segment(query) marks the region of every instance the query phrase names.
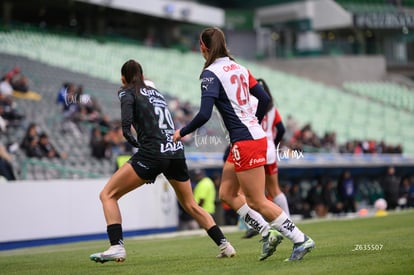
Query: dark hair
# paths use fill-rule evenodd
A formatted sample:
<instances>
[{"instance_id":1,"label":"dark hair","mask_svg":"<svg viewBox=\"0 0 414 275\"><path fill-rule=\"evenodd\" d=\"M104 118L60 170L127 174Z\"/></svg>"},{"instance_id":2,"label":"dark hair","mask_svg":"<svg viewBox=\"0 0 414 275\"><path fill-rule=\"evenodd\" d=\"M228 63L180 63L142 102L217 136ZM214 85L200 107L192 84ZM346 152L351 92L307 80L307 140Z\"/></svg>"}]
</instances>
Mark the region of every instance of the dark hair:
<instances>
[{"instance_id":1,"label":"dark hair","mask_svg":"<svg viewBox=\"0 0 414 275\"><path fill-rule=\"evenodd\" d=\"M230 54L225 41L225 36L222 30L218 28L214 27L210 27L203 30L200 35L200 44L207 48L209 52L208 58L207 58L203 68L204 69L213 63L217 58L224 57L228 57L232 60L235 60Z\"/></svg>"},{"instance_id":2,"label":"dark hair","mask_svg":"<svg viewBox=\"0 0 414 275\"><path fill-rule=\"evenodd\" d=\"M270 98L270 101L266 111L266 113L270 111L273 108L274 104L273 98L269 88L267 84L264 79L260 78L257 79L258 82L263 88Z\"/></svg>"},{"instance_id":3,"label":"dark hair","mask_svg":"<svg viewBox=\"0 0 414 275\"><path fill-rule=\"evenodd\" d=\"M121 75L124 76L126 83L123 88L131 88L135 86L136 90L142 87L146 86L144 82L143 71L142 66L136 61L131 59L124 63L121 69Z\"/></svg>"}]
</instances>

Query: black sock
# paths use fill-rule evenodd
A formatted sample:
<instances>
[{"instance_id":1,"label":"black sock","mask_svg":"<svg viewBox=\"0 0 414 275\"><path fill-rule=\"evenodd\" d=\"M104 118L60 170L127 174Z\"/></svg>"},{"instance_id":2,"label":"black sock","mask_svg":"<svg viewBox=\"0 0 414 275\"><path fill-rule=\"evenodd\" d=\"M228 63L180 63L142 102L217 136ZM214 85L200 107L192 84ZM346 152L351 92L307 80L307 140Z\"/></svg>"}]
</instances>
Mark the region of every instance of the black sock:
<instances>
[{"instance_id":1,"label":"black sock","mask_svg":"<svg viewBox=\"0 0 414 275\"><path fill-rule=\"evenodd\" d=\"M119 245L119 244L123 245L123 235L122 228L121 224L112 224L107 226L107 232L110 242L111 245Z\"/></svg>"},{"instance_id":2,"label":"black sock","mask_svg":"<svg viewBox=\"0 0 414 275\"><path fill-rule=\"evenodd\" d=\"M223 233L220 228L216 225L215 225L208 229L207 232L209 236L218 246L222 244L223 243L227 242L226 238L224 237Z\"/></svg>"}]
</instances>

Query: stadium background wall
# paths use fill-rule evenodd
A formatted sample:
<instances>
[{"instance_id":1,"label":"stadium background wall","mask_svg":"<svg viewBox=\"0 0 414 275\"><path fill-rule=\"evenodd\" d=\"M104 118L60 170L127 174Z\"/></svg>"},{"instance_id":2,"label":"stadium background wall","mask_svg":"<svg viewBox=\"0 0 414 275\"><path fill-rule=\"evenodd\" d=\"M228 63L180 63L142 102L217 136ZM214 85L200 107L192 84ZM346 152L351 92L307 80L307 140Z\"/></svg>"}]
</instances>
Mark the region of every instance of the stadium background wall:
<instances>
[{"instance_id":1,"label":"stadium background wall","mask_svg":"<svg viewBox=\"0 0 414 275\"><path fill-rule=\"evenodd\" d=\"M0 218L3 222L0 231L0 250L41 245L106 238L106 226L99 197L99 193L108 179L95 179L93 180L75 180L21 181L10 184L0 184ZM162 178L158 178L155 184L148 184L137 190L128 194L119 201L123 219L124 236L141 235L165 232L176 231L178 223L177 203L173 189Z\"/></svg>"}]
</instances>

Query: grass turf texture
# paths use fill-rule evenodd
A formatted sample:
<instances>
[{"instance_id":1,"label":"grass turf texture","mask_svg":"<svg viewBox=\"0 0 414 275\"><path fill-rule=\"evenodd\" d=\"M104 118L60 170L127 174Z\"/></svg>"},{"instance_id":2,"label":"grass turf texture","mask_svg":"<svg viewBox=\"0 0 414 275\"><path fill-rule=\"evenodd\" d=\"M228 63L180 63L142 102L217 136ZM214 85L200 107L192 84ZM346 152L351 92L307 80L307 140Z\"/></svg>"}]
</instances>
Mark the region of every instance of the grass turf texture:
<instances>
[{"instance_id":1,"label":"grass turf texture","mask_svg":"<svg viewBox=\"0 0 414 275\"><path fill-rule=\"evenodd\" d=\"M106 240L5 251L0 251L0 274L166 274L330 274L414 274L414 210L390 213L388 216L350 219L324 220L298 223L298 226L315 240L317 247L300 262L282 262L290 255L292 244L285 238L274 255L262 262L258 260L261 247L258 236L251 239L242 239L243 231L225 234L238 251L235 258L217 259L218 249L206 235L169 238L144 239L130 238L125 239L127 251L127 260L123 263L108 262L104 264L96 263L89 260L88 256L92 253L105 250L108 246ZM364 244L382 246L382 250L365 250Z\"/></svg>"}]
</instances>

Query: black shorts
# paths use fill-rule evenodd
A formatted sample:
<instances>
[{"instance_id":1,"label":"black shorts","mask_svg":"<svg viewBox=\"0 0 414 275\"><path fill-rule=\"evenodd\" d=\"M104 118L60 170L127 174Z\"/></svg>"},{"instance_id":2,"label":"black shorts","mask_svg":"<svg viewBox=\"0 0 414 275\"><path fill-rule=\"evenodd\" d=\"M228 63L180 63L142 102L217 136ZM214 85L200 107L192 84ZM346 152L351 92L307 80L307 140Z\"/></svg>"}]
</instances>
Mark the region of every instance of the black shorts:
<instances>
[{"instance_id":1,"label":"black shorts","mask_svg":"<svg viewBox=\"0 0 414 275\"><path fill-rule=\"evenodd\" d=\"M145 180L154 180L159 174L163 173L167 179L170 179L180 181L186 181L189 179L189 175L188 170L185 159L162 159L164 158L154 159L141 156L136 153L127 161L129 162L139 177Z\"/></svg>"}]
</instances>

